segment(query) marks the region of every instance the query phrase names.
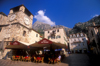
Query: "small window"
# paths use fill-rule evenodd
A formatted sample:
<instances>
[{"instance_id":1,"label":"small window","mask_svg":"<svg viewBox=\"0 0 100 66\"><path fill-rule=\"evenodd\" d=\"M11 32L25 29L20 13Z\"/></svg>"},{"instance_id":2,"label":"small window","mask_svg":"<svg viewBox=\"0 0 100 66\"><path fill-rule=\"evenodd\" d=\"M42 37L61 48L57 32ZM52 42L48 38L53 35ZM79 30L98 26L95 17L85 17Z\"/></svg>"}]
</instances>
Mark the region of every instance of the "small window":
<instances>
[{"instance_id":1,"label":"small window","mask_svg":"<svg viewBox=\"0 0 100 66\"><path fill-rule=\"evenodd\" d=\"M55 31L52 32L55 33Z\"/></svg>"},{"instance_id":2,"label":"small window","mask_svg":"<svg viewBox=\"0 0 100 66\"><path fill-rule=\"evenodd\" d=\"M77 34L77 37L79 37L79 34Z\"/></svg>"},{"instance_id":3,"label":"small window","mask_svg":"<svg viewBox=\"0 0 100 66\"><path fill-rule=\"evenodd\" d=\"M26 31L23 31L23 36L26 36Z\"/></svg>"},{"instance_id":4,"label":"small window","mask_svg":"<svg viewBox=\"0 0 100 66\"><path fill-rule=\"evenodd\" d=\"M0 26L0 33L2 29Z\"/></svg>"},{"instance_id":5,"label":"small window","mask_svg":"<svg viewBox=\"0 0 100 66\"><path fill-rule=\"evenodd\" d=\"M55 39L55 36L52 36L51 39Z\"/></svg>"},{"instance_id":6,"label":"small window","mask_svg":"<svg viewBox=\"0 0 100 66\"><path fill-rule=\"evenodd\" d=\"M61 38L61 36L58 37Z\"/></svg>"},{"instance_id":7,"label":"small window","mask_svg":"<svg viewBox=\"0 0 100 66\"><path fill-rule=\"evenodd\" d=\"M10 45L8 43L8 41L6 45Z\"/></svg>"},{"instance_id":8,"label":"small window","mask_svg":"<svg viewBox=\"0 0 100 66\"><path fill-rule=\"evenodd\" d=\"M81 33L81 36L83 36L83 33Z\"/></svg>"},{"instance_id":9,"label":"small window","mask_svg":"<svg viewBox=\"0 0 100 66\"><path fill-rule=\"evenodd\" d=\"M80 44L77 45L80 46Z\"/></svg>"},{"instance_id":10,"label":"small window","mask_svg":"<svg viewBox=\"0 0 100 66\"><path fill-rule=\"evenodd\" d=\"M38 37L38 34L36 34L36 37Z\"/></svg>"},{"instance_id":11,"label":"small window","mask_svg":"<svg viewBox=\"0 0 100 66\"><path fill-rule=\"evenodd\" d=\"M15 38L12 38L12 42L16 41L15 40Z\"/></svg>"},{"instance_id":12,"label":"small window","mask_svg":"<svg viewBox=\"0 0 100 66\"><path fill-rule=\"evenodd\" d=\"M49 34L49 31L48 32Z\"/></svg>"},{"instance_id":13,"label":"small window","mask_svg":"<svg viewBox=\"0 0 100 66\"><path fill-rule=\"evenodd\" d=\"M56 31L59 32L59 29Z\"/></svg>"},{"instance_id":14,"label":"small window","mask_svg":"<svg viewBox=\"0 0 100 66\"><path fill-rule=\"evenodd\" d=\"M79 41L81 41L79 37L78 40Z\"/></svg>"},{"instance_id":15,"label":"small window","mask_svg":"<svg viewBox=\"0 0 100 66\"><path fill-rule=\"evenodd\" d=\"M11 38L8 38L8 42L9 40Z\"/></svg>"},{"instance_id":16,"label":"small window","mask_svg":"<svg viewBox=\"0 0 100 66\"><path fill-rule=\"evenodd\" d=\"M50 36L48 36L48 39L50 39Z\"/></svg>"},{"instance_id":17,"label":"small window","mask_svg":"<svg viewBox=\"0 0 100 66\"><path fill-rule=\"evenodd\" d=\"M76 37L74 33L73 37Z\"/></svg>"},{"instance_id":18,"label":"small window","mask_svg":"<svg viewBox=\"0 0 100 66\"><path fill-rule=\"evenodd\" d=\"M14 39L13 37L12 41L16 40Z\"/></svg>"},{"instance_id":19,"label":"small window","mask_svg":"<svg viewBox=\"0 0 100 66\"><path fill-rule=\"evenodd\" d=\"M56 40L58 37L59 36L56 36Z\"/></svg>"},{"instance_id":20,"label":"small window","mask_svg":"<svg viewBox=\"0 0 100 66\"><path fill-rule=\"evenodd\" d=\"M56 33L56 30L53 30L52 33Z\"/></svg>"},{"instance_id":21,"label":"small window","mask_svg":"<svg viewBox=\"0 0 100 66\"><path fill-rule=\"evenodd\" d=\"M62 37L58 35L57 37L56 35L56 39L59 38L60 38Z\"/></svg>"}]
</instances>

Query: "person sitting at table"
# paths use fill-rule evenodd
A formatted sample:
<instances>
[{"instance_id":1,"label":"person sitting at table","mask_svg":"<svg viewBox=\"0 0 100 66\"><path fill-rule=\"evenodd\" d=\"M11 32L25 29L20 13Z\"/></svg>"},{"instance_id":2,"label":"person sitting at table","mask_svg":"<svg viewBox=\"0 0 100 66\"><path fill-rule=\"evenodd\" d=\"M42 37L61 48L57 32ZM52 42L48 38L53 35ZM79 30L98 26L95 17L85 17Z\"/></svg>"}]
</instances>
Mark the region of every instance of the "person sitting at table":
<instances>
[{"instance_id":1,"label":"person sitting at table","mask_svg":"<svg viewBox=\"0 0 100 66\"><path fill-rule=\"evenodd\" d=\"M57 59L57 61L61 61L61 55L59 55Z\"/></svg>"}]
</instances>

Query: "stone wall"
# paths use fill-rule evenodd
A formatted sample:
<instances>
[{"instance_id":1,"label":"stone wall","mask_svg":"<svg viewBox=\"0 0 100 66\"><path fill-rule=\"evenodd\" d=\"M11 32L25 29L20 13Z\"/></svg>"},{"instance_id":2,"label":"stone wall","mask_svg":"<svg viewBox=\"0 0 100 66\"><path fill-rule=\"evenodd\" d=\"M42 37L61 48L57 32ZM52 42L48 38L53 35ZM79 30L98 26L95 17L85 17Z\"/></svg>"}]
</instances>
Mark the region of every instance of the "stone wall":
<instances>
[{"instance_id":1,"label":"stone wall","mask_svg":"<svg viewBox=\"0 0 100 66\"><path fill-rule=\"evenodd\" d=\"M13 13L9 14L7 20L9 23L9 24L18 22L24 25L29 28L32 28L32 22L33 20L29 17L31 16L29 16L23 12L21 11L20 11ZM30 25L29 23L29 25L25 24L25 20L24 17L27 17L29 20ZM14 20L10 21L10 19L13 14L17 15L16 16Z\"/></svg>"},{"instance_id":2,"label":"stone wall","mask_svg":"<svg viewBox=\"0 0 100 66\"><path fill-rule=\"evenodd\" d=\"M8 24L7 21L7 16L3 16L5 15L0 14L1 15L0 20L0 25L3 25Z\"/></svg>"},{"instance_id":3,"label":"stone wall","mask_svg":"<svg viewBox=\"0 0 100 66\"><path fill-rule=\"evenodd\" d=\"M19 24L12 24L14 25L10 25L2 27L2 29L0 33L1 36L0 39L1 42L4 38L5 40L3 41L14 41L12 40L16 41L14 40L19 41L20 41L28 43L36 42L40 40L41 38L40 39L40 34L31 29L26 28L26 27ZM25 32L25 36L23 36L24 30ZM36 34L38 34L38 35L36 38Z\"/></svg>"},{"instance_id":4,"label":"stone wall","mask_svg":"<svg viewBox=\"0 0 100 66\"><path fill-rule=\"evenodd\" d=\"M63 28L61 28L60 28L58 33L57 30L59 29L54 29L50 30L44 32L44 37L48 39L48 36L51 36L49 35L53 32L52 31L56 30L55 34L56 32L55 36L55 39L53 39L49 38L49 40L59 43L66 44L67 46L68 41L67 37ZM60 38L56 38L58 36L60 36ZM49 34L48 32L49 31Z\"/></svg>"}]
</instances>

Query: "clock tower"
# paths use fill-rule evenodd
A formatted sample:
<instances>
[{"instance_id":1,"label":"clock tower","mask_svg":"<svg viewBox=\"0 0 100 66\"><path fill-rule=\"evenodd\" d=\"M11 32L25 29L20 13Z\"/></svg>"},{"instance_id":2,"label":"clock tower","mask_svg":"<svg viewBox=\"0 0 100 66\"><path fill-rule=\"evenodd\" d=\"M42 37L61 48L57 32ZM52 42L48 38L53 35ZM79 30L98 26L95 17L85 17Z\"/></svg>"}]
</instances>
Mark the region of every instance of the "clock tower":
<instances>
[{"instance_id":1,"label":"clock tower","mask_svg":"<svg viewBox=\"0 0 100 66\"><path fill-rule=\"evenodd\" d=\"M31 12L23 5L21 5L10 9L10 12L8 16L8 23L10 24L15 23L19 23L27 27L28 28L32 28L33 16Z\"/></svg>"}]
</instances>

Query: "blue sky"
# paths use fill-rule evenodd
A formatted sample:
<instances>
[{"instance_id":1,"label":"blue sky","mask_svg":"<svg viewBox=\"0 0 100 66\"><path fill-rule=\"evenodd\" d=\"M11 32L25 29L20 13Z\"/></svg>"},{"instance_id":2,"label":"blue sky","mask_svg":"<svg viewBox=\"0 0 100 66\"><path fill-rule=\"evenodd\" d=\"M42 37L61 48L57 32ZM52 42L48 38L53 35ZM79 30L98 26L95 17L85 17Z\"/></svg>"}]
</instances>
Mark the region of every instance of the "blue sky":
<instances>
[{"instance_id":1,"label":"blue sky","mask_svg":"<svg viewBox=\"0 0 100 66\"><path fill-rule=\"evenodd\" d=\"M51 25L63 25L70 28L73 28L76 23L81 22L85 22L96 16L100 15L100 0L0 0L0 12L4 12L7 16L9 14L10 8L12 8L22 4L24 4L29 11L34 15L33 21L33 25L37 20L39 21L50 24Z\"/></svg>"}]
</instances>

